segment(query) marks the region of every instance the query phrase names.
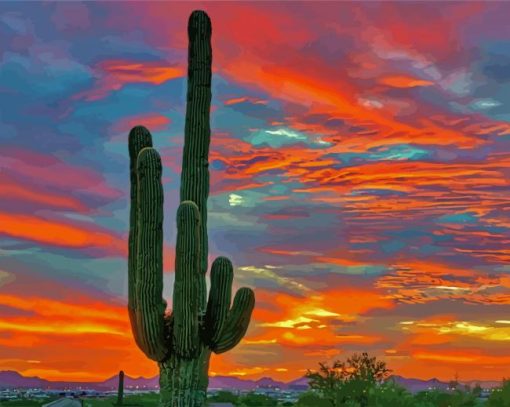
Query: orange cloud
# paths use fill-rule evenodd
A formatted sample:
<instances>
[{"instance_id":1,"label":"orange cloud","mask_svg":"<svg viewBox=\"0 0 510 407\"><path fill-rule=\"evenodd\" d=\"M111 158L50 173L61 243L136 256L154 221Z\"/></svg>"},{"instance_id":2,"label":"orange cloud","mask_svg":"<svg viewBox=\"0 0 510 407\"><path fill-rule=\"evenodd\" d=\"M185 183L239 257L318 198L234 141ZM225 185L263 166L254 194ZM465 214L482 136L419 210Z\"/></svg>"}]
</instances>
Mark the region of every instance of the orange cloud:
<instances>
[{"instance_id":1,"label":"orange cloud","mask_svg":"<svg viewBox=\"0 0 510 407\"><path fill-rule=\"evenodd\" d=\"M434 84L433 82L425 80L419 79L414 78L402 75L393 75L391 76L386 76L379 79L379 83L389 86L399 88L409 88L425 86L430 86Z\"/></svg>"},{"instance_id":2,"label":"orange cloud","mask_svg":"<svg viewBox=\"0 0 510 407\"><path fill-rule=\"evenodd\" d=\"M127 247L126 240L115 236L105 231L95 230L88 225L78 226L60 221L51 221L31 215L22 215L16 214L0 213L0 233L16 238L57 246L75 248L100 248L113 253L123 255L127 253Z\"/></svg>"},{"instance_id":3,"label":"orange cloud","mask_svg":"<svg viewBox=\"0 0 510 407\"><path fill-rule=\"evenodd\" d=\"M430 360L440 363L447 363L451 362L473 364L483 364L506 365L510 362L510 356L501 355L501 356L486 355L479 351L475 350L468 350L464 351L460 350L456 351L450 350L435 352L416 350L411 355L417 359Z\"/></svg>"},{"instance_id":4,"label":"orange cloud","mask_svg":"<svg viewBox=\"0 0 510 407\"><path fill-rule=\"evenodd\" d=\"M456 145L463 148L471 148L480 144L481 140L450 128L440 126L426 118L422 118L415 126L400 122L381 112L371 109L359 104L357 100L352 97L358 93L346 82L329 82L324 79L324 74L321 78L307 75L292 68L280 66L261 66L245 59L228 62L223 69L230 76L242 83L255 83L276 98L303 104L305 106L319 105L322 111L331 116L340 116L349 121L361 123L372 130L376 129L380 136L358 134L357 138L345 137L331 151L366 151L366 149L388 145L412 143L417 144ZM320 67L322 71L327 71L325 67Z\"/></svg>"},{"instance_id":5,"label":"orange cloud","mask_svg":"<svg viewBox=\"0 0 510 407\"><path fill-rule=\"evenodd\" d=\"M113 91L117 91L127 84L134 83L149 83L155 85L159 85L169 80L175 79L184 76L184 68L177 66L173 66L164 62L139 62L120 60L107 60L99 63L96 68L102 76L94 88L90 90L75 95L73 99L78 99L83 98L88 101L92 101L104 98Z\"/></svg>"},{"instance_id":6,"label":"orange cloud","mask_svg":"<svg viewBox=\"0 0 510 407\"><path fill-rule=\"evenodd\" d=\"M127 61L113 60L100 62L100 67L106 72L110 74L123 83L146 82L157 85L172 79L183 76L183 70L179 67L173 67L163 63L155 63L147 62L139 63Z\"/></svg>"},{"instance_id":7,"label":"orange cloud","mask_svg":"<svg viewBox=\"0 0 510 407\"><path fill-rule=\"evenodd\" d=\"M338 287L340 288L328 289L321 291L320 295L323 300L324 304L328 304L328 308L343 315L348 315L354 318L362 315L368 311L379 308L386 309L391 309L395 307L395 302L381 291L377 289L366 289L355 287Z\"/></svg>"},{"instance_id":8,"label":"orange cloud","mask_svg":"<svg viewBox=\"0 0 510 407\"><path fill-rule=\"evenodd\" d=\"M244 97L232 98L225 101L224 104L227 106L233 105L246 102L249 102L253 104L266 104L269 102L266 100L261 99L245 96Z\"/></svg>"},{"instance_id":9,"label":"orange cloud","mask_svg":"<svg viewBox=\"0 0 510 407\"><path fill-rule=\"evenodd\" d=\"M54 300L42 297L32 297L26 296L22 297L6 294L0 294L0 305L4 305L18 309L28 311L36 311L39 315L46 316L53 316L57 315L61 317L67 317L69 314L74 315L78 315L82 318L92 318L100 320L113 321L123 321L126 315L124 307L115 307L108 305L96 300L89 299L86 304L75 304L68 302Z\"/></svg>"},{"instance_id":10,"label":"orange cloud","mask_svg":"<svg viewBox=\"0 0 510 407\"><path fill-rule=\"evenodd\" d=\"M83 167L72 165L50 154L43 154L34 150L11 147L6 147L3 151L2 165L6 168L5 175L0 179L1 183L10 178L9 183L15 182L25 185L35 185L32 190L40 192L45 191L50 196L55 196L54 190L62 190L58 195L67 194L72 201L74 192L95 196L101 199L115 200L121 196L122 192L107 185L102 174L95 171L89 167ZM59 198L58 203L65 203ZM41 199L39 192L37 199Z\"/></svg>"},{"instance_id":11,"label":"orange cloud","mask_svg":"<svg viewBox=\"0 0 510 407\"><path fill-rule=\"evenodd\" d=\"M378 278L375 284L377 288L384 289L387 293L388 297L402 303L424 303L434 301L443 298L456 299L483 304L500 303L504 304L510 301L508 291L509 285L505 279L497 275L491 275L468 268L460 268L434 262L427 262L409 261L394 264L390 266L391 272ZM506 291L495 293L485 290L490 287L497 287Z\"/></svg>"},{"instance_id":12,"label":"orange cloud","mask_svg":"<svg viewBox=\"0 0 510 407\"><path fill-rule=\"evenodd\" d=\"M257 290L257 306L254 311L253 318L253 326L248 336L243 342L247 346L263 346L269 349L273 347L283 347L287 349L300 348L307 349L332 347L338 349L347 344L364 346L374 344L383 340L383 336L370 333L349 333L349 324L356 320L369 310L384 307L393 307L392 301L379 297L376 292L367 290L346 288L341 290L325 291L309 294L305 299L287 294L267 292L263 290ZM270 303L272 307L266 307Z\"/></svg>"},{"instance_id":13,"label":"orange cloud","mask_svg":"<svg viewBox=\"0 0 510 407\"><path fill-rule=\"evenodd\" d=\"M86 213L90 211L84 203L72 196L51 192L40 187L24 185L10 179L5 174L0 174L0 182L1 186L0 191L0 197L4 200L11 200L25 202L30 202L44 205L51 208L64 209L71 210L80 213Z\"/></svg>"},{"instance_id":14,"label":"orange cloud","mask_svg":"<svg viewBox=\"0 0 510 407\"><path fill-rule=\"evenodd\" d=\"M168 117L157 113L148 113L148 114L126 117L116 123L112 126L112 130L117 133L125 133L121 135L127 140L127 135L130 130L134 127L138 125L142 125L148 128L152 132L160 131L167 128L171 121Z\"/></svg>"}]
</instances>

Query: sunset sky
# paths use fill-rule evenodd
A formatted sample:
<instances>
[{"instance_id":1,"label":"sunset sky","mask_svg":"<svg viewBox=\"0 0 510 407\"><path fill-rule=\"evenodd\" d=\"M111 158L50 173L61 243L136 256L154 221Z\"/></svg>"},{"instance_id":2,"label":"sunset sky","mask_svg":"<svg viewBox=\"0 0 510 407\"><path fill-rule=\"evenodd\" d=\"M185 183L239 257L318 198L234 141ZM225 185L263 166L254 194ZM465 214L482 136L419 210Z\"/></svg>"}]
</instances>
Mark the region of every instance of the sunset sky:
<instances>
[{"instance_id":1,"label":"sunset sky","mask_svg":"<svg viewBox=\"0 0 510 407\"><path fill-rule=\"evenodd\" d=\"M140 123L150 129L164 165L165 215L165 298L172 298L175 227L184 126L187 56L187 19L193 9L205 9L213 24L213 96L211 114L211 192L209 200L209 255L232 258L236 285L254 288L257 300L250 328L244 340L232 352L212 357L211 374L290 380L302 376L306 369L365 350L383 359L397 375L425 378L497 380L510 375L510 16L510 3L270 2L205 3L131 2L0 2L0 368L49 379L102 380L123 369L129 376L156 376L158 367L134 345L127 313L127 252L129 193L128 131Z\"/></svg>"}]
</instances>

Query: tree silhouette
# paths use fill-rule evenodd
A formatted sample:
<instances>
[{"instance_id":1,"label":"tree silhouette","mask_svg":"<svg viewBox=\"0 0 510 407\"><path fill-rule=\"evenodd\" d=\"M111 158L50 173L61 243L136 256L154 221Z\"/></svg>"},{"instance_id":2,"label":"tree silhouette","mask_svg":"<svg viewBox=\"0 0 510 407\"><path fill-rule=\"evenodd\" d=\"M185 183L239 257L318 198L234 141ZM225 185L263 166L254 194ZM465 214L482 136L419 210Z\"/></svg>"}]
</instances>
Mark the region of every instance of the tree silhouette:
<instances>
[{"instance_id":1,"label":"tree silhouette","mask_svg":"<svg viewBox=\"0 0 510 407\"><path fill-rule=\"evenodd\" d=\"M382 361L378 361L376 357L371 357L365 352L361 354L356 353L344 361L336 360L330 367L325 363L319 363L319 369L316 371L307 370L306 376L309 380L309 386L331 402L335 406L339 406L348 401L356 401L362 406L366 406L368 402L369 390L377 384L383 383L389 376L391 370L386 368L386 363Z\"/></svg>"}]
</instances>

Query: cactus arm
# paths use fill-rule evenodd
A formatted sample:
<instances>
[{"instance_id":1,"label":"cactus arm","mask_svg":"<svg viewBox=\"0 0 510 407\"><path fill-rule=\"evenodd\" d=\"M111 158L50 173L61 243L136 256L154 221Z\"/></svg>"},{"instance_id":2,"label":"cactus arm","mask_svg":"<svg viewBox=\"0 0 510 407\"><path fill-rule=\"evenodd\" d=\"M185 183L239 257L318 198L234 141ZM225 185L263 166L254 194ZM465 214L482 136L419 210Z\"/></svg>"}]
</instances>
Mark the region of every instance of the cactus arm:
<instances>
[{"instance_id":1,"label":"cactus arm","mask_svg":"<svg viewBox=\"0 0 510 407\"><path fill-rule=\"evenodd\" d=\"M165 324L164 315L167 303L162 299L163 283L163 267L162 263L163 235L163 191L161 181L162 166L160 156L154 148L146 147L139 152L137 160L137 179L138 183L137 210L137 228L138 236L136 266L136 293L137 305L136 314L138 334L144 346L142 350L150 358L157 361L163 360L168 352L167 344L165 340Z\"/></svg>"},{"instance_id":2,"label":"cactus arm","mask_svg":"<svg viewBox=\"0 0 510 407\"><path fill-rule=\"evenodd\" d=\"M152 138L150 133L144 126L136 126L130 131L128 140L130 161L130 183L131 187L130 196L131 201L130 208L130 223L128 247L128 312L135 341L140 348L145 348L142 340L138 334L139 330L137 323L136 312L137 308L136 285L136 264L138 236L137 207L138 192L137 179L137 158L140 151L146 147L152 147Z\"/></svg>"},{"instance_id":3,"label":"cactus arm","mask_svg":"<svg viewBox=\"0 0 510 407\"><path fill-rule=\"evenodd\" d=\"M198 280L204 278L200 272L200 215L197 205L190 201L183 201L180 205L177 212L177 237L175 263L175 277L173 303L174 325L174 343L175 351L182 357L192 357L198 349L199 340L198 335L198 316L199 312L198 293Z\"/></svg>"},{"instance_id":4,"label":"cactus arm","mask_svg":"<svg viewBox=\"0 0 510 407\"><path fill-rule=\"evenodd\" d=\"M204 277L207 270L208 248L207 225L207 200L209 192L209 178L208 159L210 140L210 131L209 116L211 100L211 68L212 60L211 37L211 21L204 11L194 11L190 17L188 27L189 44L188 51L188 82L184 145L181 179L180 201L194 201L198 207L201 218L200 235L201 233L200 268L201 272ZM201 314L205 313L207 293L204 279L199 280L199 305Z\"/></svg>"},{"instance_id":5,"label":"cactus arm","mask_svg":"<svg viewBox=\"0 0 510 407\"><path fill-rule=\"evenodd\" d=\"M247 330L249 324L255 301L254 293L251 289L244 287L238 290L235 296L233 305L229 313L228 318L222 331L221 337L217 345L212 350L217 354L225 352L236 346L244 336Z\"/></svg>"},{"instance_id":6,"label":"cactus arm","mask_svg":"<svg viewBox=\"0 0 510 407\"><path fill-rule=\"evenodd\" d=\"M215 346L220 338L221 332L227 319L231 301L231 290L233 279L233 269L232 264L228 258L224 257L217 257L213 263L211 269L211 284L204 328L206 336L206 340L212 348Z\"/></svg>"}]
</instances>

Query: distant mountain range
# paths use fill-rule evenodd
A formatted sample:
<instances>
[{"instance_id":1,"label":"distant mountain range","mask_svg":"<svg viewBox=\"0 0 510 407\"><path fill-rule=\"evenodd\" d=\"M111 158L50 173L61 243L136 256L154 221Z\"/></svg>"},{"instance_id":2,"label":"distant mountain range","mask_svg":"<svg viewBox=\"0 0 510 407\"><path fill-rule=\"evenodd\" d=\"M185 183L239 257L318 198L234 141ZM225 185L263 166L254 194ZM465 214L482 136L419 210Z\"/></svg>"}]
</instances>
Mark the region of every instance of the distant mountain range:
<instances>
[{"instance_id":1,"label":"distant mountain range","mask_svg":"<svg viewBox=\"0 0 510 407\"><path fill-rule=\"evenodd\" d=\"M401 386L405 388L412 393L416 393L420 391L431 389L447 390L449 386L449 382L443 382L435 378L427 380L416 379L410 378L405 378L401 376L394 375L393 378L396 383ZM470 382L461 382L459 388L462 389L464 385L468 385L473 388L477 383L484 388L489 388L501 386L501 382L477 381L472 381Z\"/></svg>"},{"instance_id":2,"label":"distant mountain range","mask_svg":"<svg viewBox=\"0 0 510 407\"><path fill-rule=\"evenodd\" d=\"M118 375L100 382L83 382L51 381L37 377L26 377L14 371L0 371L0 389L11 388L36 388L60 390L67 389L74 390L87 389L101 391L116 390L118 383ZM242 390L248 391L260 388L276 388L290 390L303 390L308 388L308 379L304 377L288 382L276 381L269 377L264 377L257 380L242 379L237 377L225 376L215 376L209 378L209 389ZM393 375L395 382L412 392L417 392L431 388L444 389L448 388L448 383L434 378L429 380L413 379ZM159 377L145 378L133 378L126 375L124 381L125 389L159 389ZM472 381L463 383L472 386L478 383L484 388L488 388L500 386L501 382L493 381Z\"/></svg>"}]
</instances>

